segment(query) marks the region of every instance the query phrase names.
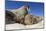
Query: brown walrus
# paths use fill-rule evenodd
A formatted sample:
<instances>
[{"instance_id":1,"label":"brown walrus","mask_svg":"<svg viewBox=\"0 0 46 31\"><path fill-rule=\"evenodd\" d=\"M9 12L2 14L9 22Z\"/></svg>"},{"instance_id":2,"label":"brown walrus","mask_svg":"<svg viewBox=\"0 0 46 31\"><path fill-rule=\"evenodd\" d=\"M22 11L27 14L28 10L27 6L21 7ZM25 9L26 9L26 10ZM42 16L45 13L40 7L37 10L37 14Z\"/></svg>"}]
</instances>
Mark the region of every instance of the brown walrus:
<instances>
[{"instance_id":1,"label":"brown walrus","mask_svg":"<svg viewBox=\"0 0 46 31\"><path fill-rule=\"evenodd\" d=\"M11 12L7 10L5 10L5 23L7 24L11 24L16 22L16 16ZM15 17L15 18L14 19L14 17Z\"/></svg>"},{"instance_id":2,"label":"brown walrus","mask_svg":"<svg viewBox=\"0 0 46 31\"><path fill-rule=\"evenodd\" d=\"M22 23L24 23L24 19L25 17L28 13L29 6L25 5L23 6L18 9L10 11L13 12L16 16L16 20L17 18L16 22L24 24Z\"/></svg>"},{"instance_id":3,"label":"brown walrus","mask_svg":"<svg viewBox=\"0 0 46 31\"><path fill-rule=\"evenodd\" d=\"M40 21L42 19L38 20L40 19L36 17L38 16L32 16L34 15L27 14L25 17L24 25L25 24L26 25L30 25L38 23L38 21Z\"/></svg>"},{"instance_id":4,"label":"brown walrus","mask_svg":"<svg viewBox=\"0 0 46 31\"><path fill-rule=\"evenodd\" d=\"M32 15L28 15L28 13L25 17L24 25L25 23L25 25L29 25L33 24L32 21Z\"/></svg>"}]
</instances>

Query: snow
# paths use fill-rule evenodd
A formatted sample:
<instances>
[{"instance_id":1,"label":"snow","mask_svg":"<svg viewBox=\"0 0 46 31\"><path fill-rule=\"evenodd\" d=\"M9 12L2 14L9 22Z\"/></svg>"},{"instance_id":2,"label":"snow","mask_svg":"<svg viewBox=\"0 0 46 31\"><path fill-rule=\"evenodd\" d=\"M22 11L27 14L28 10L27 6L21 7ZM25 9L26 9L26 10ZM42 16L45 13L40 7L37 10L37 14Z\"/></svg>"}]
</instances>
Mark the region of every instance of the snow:
<instances>
[{"instance_id":1,"label":"snow","mask_svg":"<svg viewBox=\"0 0 46 31\"><path fill-rule=\"evenodd\" d=\"M6 30L10 30L17 29L26 29L31 28L29 29L36 28L43 28L43 21L42 21L38 23L33 25L25 25L16 23L12 24L10 24L6 25Z\"/></svg>"}]
</instances>

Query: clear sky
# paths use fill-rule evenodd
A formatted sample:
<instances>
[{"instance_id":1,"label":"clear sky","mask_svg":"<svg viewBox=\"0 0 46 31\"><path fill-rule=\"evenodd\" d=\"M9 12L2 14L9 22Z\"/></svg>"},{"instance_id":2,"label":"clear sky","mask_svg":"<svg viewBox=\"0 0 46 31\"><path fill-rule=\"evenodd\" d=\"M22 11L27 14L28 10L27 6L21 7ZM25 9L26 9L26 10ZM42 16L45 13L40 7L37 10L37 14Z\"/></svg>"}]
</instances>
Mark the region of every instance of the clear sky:
<instances>
[{"instance_id":1,"label":"clear sky","mask_svg":"<svg viewBox=\"0 0 46 31\"><path fill-rule=\"evenodd\" d=\"M28 11L30 15L31 14L38 16L43 16L44 14L44 3L36 2L22 2L18 1L20 2L16 1L18 2L14 1L6 1L5 4L6 9L15 9L19 8L24 5L29 5L31 9Z\"/></svg>"}]
</instances>

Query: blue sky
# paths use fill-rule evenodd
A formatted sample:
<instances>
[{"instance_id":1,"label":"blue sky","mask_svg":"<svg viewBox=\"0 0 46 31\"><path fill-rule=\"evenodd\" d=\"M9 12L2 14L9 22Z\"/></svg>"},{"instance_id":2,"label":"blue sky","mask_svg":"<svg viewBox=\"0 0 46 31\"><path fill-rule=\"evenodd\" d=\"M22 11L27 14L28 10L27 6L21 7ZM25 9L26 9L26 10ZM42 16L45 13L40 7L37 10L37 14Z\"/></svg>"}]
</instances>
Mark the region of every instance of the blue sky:
<instances>
[{"instance_id":1,"label":"blue sky","mask_svg":"<svg viewBox=\"0 0 46 31\"><path fill-rule=\"evenodd\" d=\"M31 14L38 16L43 16L44 14L44 3L36 2L22 2L18 1L20 2L16 1L18 2L14 1L6 1L5 4L6 9L15 9L19 8L24 5L29 5L31 9L28 11L30 15Z\"/></svg>"}]
</instances>

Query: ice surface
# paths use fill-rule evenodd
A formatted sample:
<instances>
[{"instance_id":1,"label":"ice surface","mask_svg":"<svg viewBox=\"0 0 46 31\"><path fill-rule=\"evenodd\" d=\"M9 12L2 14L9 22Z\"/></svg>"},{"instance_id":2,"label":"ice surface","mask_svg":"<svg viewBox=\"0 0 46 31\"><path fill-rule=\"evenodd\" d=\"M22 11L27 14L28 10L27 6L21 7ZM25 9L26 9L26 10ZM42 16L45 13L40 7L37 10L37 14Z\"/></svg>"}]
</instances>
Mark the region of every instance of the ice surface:
<instances>
[{"instance_id":1,"label":"ice surface","mask_svg":"<svg viewBox=\"0 0 46 31\"><path fill-rule=\"evenodd\" d=\"M6 30L10 30L17 29L26 29L31 28L29 29L36 28L43 28L43 21L42 21L38 23L33 25L25 25L16 23L12 24L10 24L6 25Z\"/></svg>"}]
</instances>

